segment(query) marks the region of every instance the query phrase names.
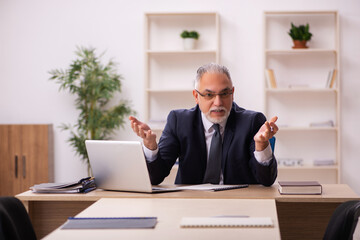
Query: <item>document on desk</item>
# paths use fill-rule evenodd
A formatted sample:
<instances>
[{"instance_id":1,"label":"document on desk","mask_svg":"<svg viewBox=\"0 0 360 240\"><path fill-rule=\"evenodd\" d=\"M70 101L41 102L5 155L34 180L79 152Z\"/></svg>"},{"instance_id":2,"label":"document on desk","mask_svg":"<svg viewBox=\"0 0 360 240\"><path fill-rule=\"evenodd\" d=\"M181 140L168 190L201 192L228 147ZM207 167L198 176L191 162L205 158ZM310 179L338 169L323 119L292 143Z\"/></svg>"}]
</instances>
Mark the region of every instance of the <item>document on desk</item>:
<instances>
[{"instance_id":1,"label":"document on desk","mask_svg":"<svg viewBox=\"0 0 360 240\"><path fill-rule=\"evenodd\" d=\"M247 184L235 185L225 185L207 184L200 184L196 185L184 186L178 187L178 189L185 190L193 190L212 191L217 191L230 190L232 189L245 188L249 186Z\"/></svg>"},{"instance_id":2,"label":"document on desk","mask_svg":"<svg viewBox=\"0 0 360 240\"><path fill-rule=\"evenodd\" d=\"M151 228L155 228L157 221L157 217L122 217L118 218L68 218L67 222L60 229L128 229Z\"/></svg>"},{"instance_id":3,"label":"document on desk","mask_svg":"<svg viewBox=\"0 0 360 240\"><path fill-rule=\"evenodd\" d=\"M184 217L181 219L180 226L184 228L210 227L273 227L274 225L272 219L269 217L229 217L223 216L225 217Z\"/></svg>"}]
</instances>

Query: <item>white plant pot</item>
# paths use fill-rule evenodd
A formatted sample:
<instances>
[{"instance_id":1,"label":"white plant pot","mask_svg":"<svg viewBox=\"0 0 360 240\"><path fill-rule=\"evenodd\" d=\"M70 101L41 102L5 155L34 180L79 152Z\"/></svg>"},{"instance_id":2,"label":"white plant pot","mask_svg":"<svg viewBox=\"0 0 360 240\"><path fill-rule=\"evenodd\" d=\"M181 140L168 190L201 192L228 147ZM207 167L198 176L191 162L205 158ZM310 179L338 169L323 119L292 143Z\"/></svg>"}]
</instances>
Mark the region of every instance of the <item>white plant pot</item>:
<instances>
[{"instance_id":1,"label":"white plant pot","mask_svg":"<svg viewBox=\"0 0 360 240\"><path fill-rule=\"evenodd\" d=\"M192 50L196 48L196 44L197 40L193 38L184 38L183 40L183 44L184 50Z\"/></svg>"}]
</instances>

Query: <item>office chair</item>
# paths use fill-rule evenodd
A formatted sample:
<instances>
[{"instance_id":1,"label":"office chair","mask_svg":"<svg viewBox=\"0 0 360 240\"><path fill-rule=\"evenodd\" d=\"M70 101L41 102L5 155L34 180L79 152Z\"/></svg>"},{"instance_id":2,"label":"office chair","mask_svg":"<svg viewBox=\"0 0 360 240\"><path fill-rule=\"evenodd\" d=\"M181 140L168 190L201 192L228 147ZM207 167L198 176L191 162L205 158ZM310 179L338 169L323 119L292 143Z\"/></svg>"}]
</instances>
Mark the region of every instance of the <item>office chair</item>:
<instances>
[{"instance_id":1,"label":"office chair","mask_svg":"<svg viewBox=\"0 0 360 240\"><path fill-rule=\"evenodd\" d=\"M3 240L36 240L36 236L31 222L28 214L24 206L20 200L14 197L0 197L0 239Z\"/></svg>"},{"instance_id":2,"label":"office chair","mask_svg":"<svg viewBox=\"0 0 360 240\"><path fill-rule=\"evenodd\" d=\"M329 222L324 235L323 240L336 240L340 239L345 240L349 240L353 239L353 234L357 225L360 214L360 200L355 200L353 201L348 201L341 204L336 208Z\"/></svg>"}]
</instances>

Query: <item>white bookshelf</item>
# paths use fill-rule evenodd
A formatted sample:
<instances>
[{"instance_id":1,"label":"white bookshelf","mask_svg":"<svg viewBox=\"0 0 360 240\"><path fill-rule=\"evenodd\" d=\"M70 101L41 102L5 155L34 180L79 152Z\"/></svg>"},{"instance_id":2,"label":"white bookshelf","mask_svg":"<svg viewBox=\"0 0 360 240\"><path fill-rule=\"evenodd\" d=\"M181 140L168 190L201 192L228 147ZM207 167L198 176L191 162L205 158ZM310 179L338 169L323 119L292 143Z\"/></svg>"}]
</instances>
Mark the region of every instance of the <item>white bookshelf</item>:
<instances>
[{"instance_id":1,"label":"white bookshelf","mask_svg":"<svg viewBox=\"0 0 360 240\"><path fill-rule=\"evenodd\" d=\"M167 115L172 109L190 108L196 105L192 95L193 86L197 68L202 65L211 62L219 63L219 34L220 30L218 13L214 12L191 12L187 13L145 13L145 51L145 120L154 130L161 131L164 127ZM200 35L196 49L192 50L183 50L183 39L179 36L183 30L196 30Z\"/></svg>"},{"instance_id":2,"label":"white bookshelf","mask_svg":"<svg viewBox=\"0 0 360 240\"><path fill-rule=\"evenodd\" d=\"M340 149L340 83L339 44L339 17L337 11L304 11L300 12L294 11L264 12L264 69L273 69L276 78L277 88L269 88L264 73L264 97L265 114L269 118L275 115L279 117L278 124L281 130L276 134L277 139L275 151L277 159L302 159L302 164L293 166L279 166L278 180L317 180L322 183L340 183L341 154ZM310 31L313 35L307 49L292 49L292 41L288 33L292 21L296 25L309 23ZM334 88L325 88L329 71L337 68L337 75ZM335 164L328 166L314 166L313 161L317 159L327 159L334 160ZM310 127L310 123L317 123L331 121L335 125Z\"/></svg>"}]
</instances>

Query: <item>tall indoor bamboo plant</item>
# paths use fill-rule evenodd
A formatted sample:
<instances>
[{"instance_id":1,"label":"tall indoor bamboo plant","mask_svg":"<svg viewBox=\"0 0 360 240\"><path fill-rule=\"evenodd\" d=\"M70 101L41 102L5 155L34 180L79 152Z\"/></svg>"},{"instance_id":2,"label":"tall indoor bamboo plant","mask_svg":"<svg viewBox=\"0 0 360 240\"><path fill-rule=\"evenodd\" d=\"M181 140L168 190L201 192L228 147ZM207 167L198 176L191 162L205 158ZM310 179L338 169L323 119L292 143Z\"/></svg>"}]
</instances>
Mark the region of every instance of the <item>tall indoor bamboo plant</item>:
<instances>
[{"instance_id":1,"label":"tall indoor bamboo plant","mask_svg":"<svg viewBox=\"0 0 360 240\"><path fill-rule=\"evenodd\" d=\"M100 57L96 56L94 48L90 48L78 47L76 53L78 58L72 62L68 70L58 69L52 70L48 73L52 75L50 80L56 80L60 85L60 90L67 90L72 94L76 95L75 107L80 111L76 124L62 124L61 129L70 131L71 135L68 140L76 152L87 165L89 177L93 175L85 146L85 140L90 139L99 140L108 139L110 134L116 129L124 125L126 116L134 113L127 101L121 101L118 105L110 107L106 106L113 97L115 93L120 93L122 76L116 73L115 63L110 61L105 65L101 64Z\"/></svg>"}]
</instances>

